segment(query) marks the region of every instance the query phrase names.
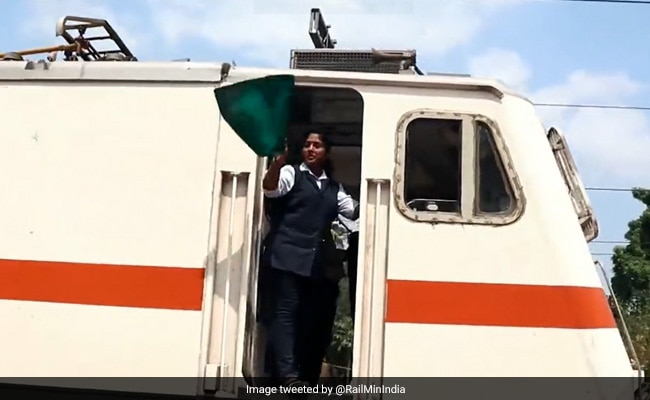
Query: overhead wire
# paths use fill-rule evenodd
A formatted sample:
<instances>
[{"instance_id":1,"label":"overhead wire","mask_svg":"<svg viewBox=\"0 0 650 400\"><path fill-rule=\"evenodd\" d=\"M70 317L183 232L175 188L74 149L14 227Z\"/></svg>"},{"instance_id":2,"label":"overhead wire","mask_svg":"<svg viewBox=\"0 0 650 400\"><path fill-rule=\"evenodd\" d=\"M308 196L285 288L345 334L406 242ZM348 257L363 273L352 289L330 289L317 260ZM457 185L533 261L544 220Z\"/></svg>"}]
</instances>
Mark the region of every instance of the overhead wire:
<instances>
[{"instance_id":1,"label":"overhead wire","mask_svg":"<svg viewBox=\"0 0 650 400\"><path fill-rule=\"evenodd\" d=\"M635 190L635 188L623 188L603 187L586 187L585 190L590 191L595 191L616 192L631 192ZM650 190L650 189L645 189L646 190Z\"/></svg>"},{"instance_id":2,"label":"overhead wire","mask_svg":"<svg viewBox=\"0 0 650 400\"><path fill-rule=\"evenodd\" d=\"M624 4L647 5L650 5L650 0L542 0L545 1L568 2L573 2L596 3L602 3L617 4L615 3Z\"/></svg>"},{"instance_id":3,"label":"overhead wire","mask_svg":"<svg viewBox=\"0 0 650 400\"><path fill-rule=\"evenodd\" d=\"M589 243L592 244L604 244L625 245L629 245L630 243L629 241L625 240L594 240ZM612 256L615 254L612 252L592 252L591 254L594 256ZM640 243L642 244L650 244L650 243L646 242Z\"/></svg>"},{"instance_id":4,"label":"overhead wire","mask_svg":"<svg viewBox=\"0 0 650 400\"><path fill-rule=\"evenodd\" d=\"M532 103L538 107L544 107L567 108L599 109L626 110L650 111L650 106L629 106L623 105L591 104L553 103Z\"/></svg>"}]
</instances>

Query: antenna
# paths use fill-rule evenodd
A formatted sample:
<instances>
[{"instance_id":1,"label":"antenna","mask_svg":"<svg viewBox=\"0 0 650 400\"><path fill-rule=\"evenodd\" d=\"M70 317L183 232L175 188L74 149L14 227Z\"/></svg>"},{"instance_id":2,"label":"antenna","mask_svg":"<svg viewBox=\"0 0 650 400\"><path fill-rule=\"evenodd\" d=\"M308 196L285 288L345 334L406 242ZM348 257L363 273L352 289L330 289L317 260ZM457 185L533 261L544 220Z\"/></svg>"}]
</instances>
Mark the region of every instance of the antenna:
<instances>
[{"instance_id":1,"label":"antenna","mask_svg":"<svg viewBox=\"0 0 650 400\"><path fill-rule=\"evenodd\" d=\"M64 61L77 61L81 60L88 61L137 61L137 59L131 52L107 20L72 16L66 16L58 20L56 27L56 35L64 38L69 44L63 45L30 49L4 53L0 53L0 60L7 61L24 61L23 56L46 53L51 53L47 56L48 61L56 61L58 52L64 52ZM97 50L94 43L105 40L111 40L118 49L108 50ZM104 28L105 34L88 37L84 36L88 29Z\"/></svg>"},{"instance_id":2,"label":"antenna","mask_svg":"<svg viewBox=\"0 0 650 400\"><path fill-rule=\"evenodd\" d=\"M331 38L329 32L330 25L326 25L322 14L319 8L312 8L310 16L309 33L310 36L315 48L320 49L328 48L333 49L337 43L336 40Z\"/></svg>"}]
</instances>

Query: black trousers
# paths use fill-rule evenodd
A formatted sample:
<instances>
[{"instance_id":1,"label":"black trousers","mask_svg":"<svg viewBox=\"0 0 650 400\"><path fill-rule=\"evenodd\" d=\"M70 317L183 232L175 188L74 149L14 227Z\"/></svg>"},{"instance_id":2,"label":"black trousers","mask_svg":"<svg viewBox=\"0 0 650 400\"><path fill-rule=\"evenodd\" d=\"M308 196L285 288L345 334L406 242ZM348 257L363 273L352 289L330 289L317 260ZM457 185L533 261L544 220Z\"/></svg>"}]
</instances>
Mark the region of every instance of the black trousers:
<instances>
[{"instance_id":1,"label":"black trousers","mask_svg":"<svg viewBox=\"0 0 650 400\"><path fill-rule=\"evenodd\" d=\"M276 383L281 384L292 378L305 381L312 385L316 385L320 376L323 359L331 343L334 320L336 313L339 290L338 284L326 279L314 279L269 267L266 276L269 289L267 327L267 357L272 356L269 360L272 374Z\"/></svg>"}]
</instances>

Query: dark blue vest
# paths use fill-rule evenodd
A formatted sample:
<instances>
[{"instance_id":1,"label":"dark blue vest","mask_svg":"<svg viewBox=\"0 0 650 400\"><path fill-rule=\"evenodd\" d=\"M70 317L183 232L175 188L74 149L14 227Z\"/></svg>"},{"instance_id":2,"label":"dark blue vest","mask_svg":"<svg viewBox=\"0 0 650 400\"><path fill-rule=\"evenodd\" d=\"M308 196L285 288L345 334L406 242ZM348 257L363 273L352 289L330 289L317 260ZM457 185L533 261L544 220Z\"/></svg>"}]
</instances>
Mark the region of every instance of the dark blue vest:
<instances>
[{"instance_id":1,"label":"dark blue vest","mask_svg":"<svg viewBox=\"0 0 650 400\"><path fill-rule=\"evenodd\" d=\"M324 235L331 227L332 223L338 214L338 205L337 196L339 184L330 179L321 182L322 188L317 187L317 178L306 171L301 171L298 166L294 166L295 172L295 182L290 192L280 198L266 199L267 213L271 223L271 229L265 241L268 260L272 268L292 272L302 276L319 278L323 276L324 270L322 260L320 256Z\"/></svg>"}]
</instances>

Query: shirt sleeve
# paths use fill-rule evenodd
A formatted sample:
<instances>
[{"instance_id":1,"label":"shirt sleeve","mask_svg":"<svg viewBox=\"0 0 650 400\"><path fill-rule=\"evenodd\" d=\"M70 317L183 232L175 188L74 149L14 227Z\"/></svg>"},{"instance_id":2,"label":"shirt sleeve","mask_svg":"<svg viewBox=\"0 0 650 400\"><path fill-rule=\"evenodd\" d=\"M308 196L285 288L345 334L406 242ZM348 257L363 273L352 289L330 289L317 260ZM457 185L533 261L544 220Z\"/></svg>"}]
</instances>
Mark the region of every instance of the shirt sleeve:
<instances>
[{"instance_id":1,"label":"shirt sleeve","mask_svg":"<svg viewBox=\"0 0 650 400\"><path fill-rule=\"evenodd\" d=\"M338 212L345 217L352 220L356 220L358 217L358 207L350 195L346 193L344 187L339 183L339 188L337 196L338 202Z\"/></svg>"},{"instance_id":2,"label":"shirt sleeve","mask_svg":"<svg viewBox=\"0 0 650 400\"><path fill-rule=\"evenodd\" d=\"M287 194L292 189L295 182L295 171L292 165L286 165L281 168L279 176L278 187L274 190L264 190L265 196L271 198L276 198L281 197Z\"/></svg>"}]
</instances>

